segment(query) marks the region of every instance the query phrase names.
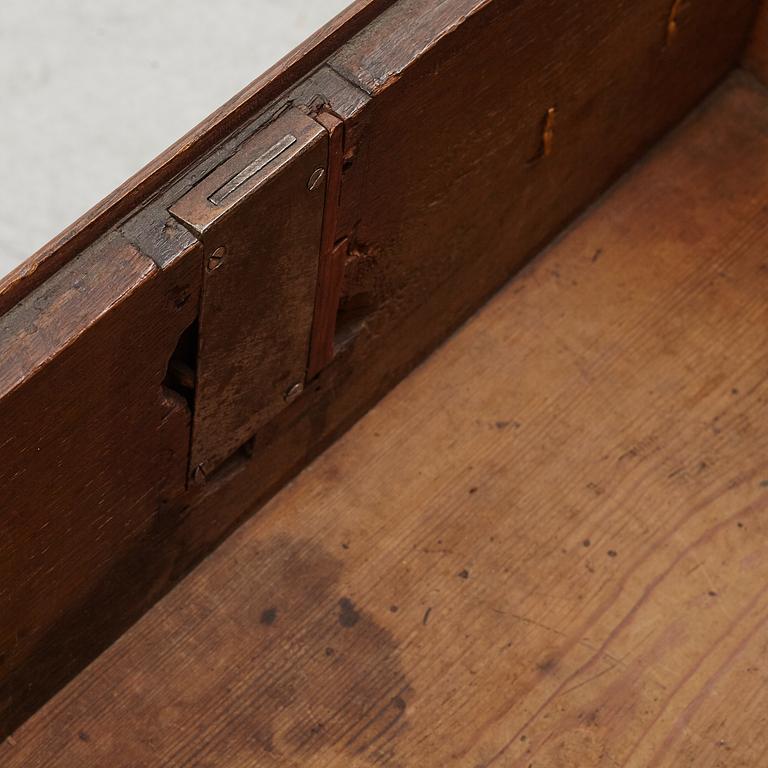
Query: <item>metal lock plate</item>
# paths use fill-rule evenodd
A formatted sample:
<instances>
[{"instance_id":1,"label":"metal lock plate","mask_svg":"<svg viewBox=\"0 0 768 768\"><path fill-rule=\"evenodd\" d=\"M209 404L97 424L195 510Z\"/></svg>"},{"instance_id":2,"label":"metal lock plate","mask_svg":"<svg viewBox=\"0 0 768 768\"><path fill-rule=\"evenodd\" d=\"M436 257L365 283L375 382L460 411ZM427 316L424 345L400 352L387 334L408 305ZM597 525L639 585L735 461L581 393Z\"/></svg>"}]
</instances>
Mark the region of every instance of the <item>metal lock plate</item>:
<instances>
[{"instance_id":1,"label":"metal lock plate","mask_svg":"<svg viewBox=\"0 0 768 768\"><path fill-rule=\"evenodd\" d=\"M237 152L170 208L170 213L199 237L203 244L205 265L200 318L194 422L190 466L193 473L208 475L301 391L305 378L317 280L328 156L328 132L298 109L291 108L243 144Z\"/></svg>"}]
</instances>

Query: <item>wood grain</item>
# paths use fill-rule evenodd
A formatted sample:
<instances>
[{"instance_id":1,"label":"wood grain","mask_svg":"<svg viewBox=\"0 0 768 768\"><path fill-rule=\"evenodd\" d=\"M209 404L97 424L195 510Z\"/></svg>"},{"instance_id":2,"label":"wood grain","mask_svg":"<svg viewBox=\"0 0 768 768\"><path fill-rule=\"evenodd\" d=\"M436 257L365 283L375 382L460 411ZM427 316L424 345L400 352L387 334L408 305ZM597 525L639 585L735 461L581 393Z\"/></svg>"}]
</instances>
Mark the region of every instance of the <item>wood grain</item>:
<instances>
[{"instance_id":1,"label":"wood grain","mask_svg":"<svg viewBox=\"0 0 768 768\"><path fill-rule=\"evenodd\" d=\"M766 667L768 498L768 308L766 304L768 224L768 97L753 81L739 75L393 392L17 733L0 750L3 766L329 766L757 766L768 748Z\"/></svg>"},{"instance_id":2,"label":"wood grain","mask_svg":"<svg viewBox=\"0 0 768 768\"><path fill-rule=\"evenodd\" d=\"M243 145L236 155L216 169L171 208L171 212L201 236L206 258L200 314L196 396L190 467L208 475L284 408L291 388L303 388L309 350L320 250L328 159L328 135L323 127L300 111L292 108ZM253 174L221 203L214 202L218 190L240 174ZM283 140L290 144L255 174L247 169L255 162L258 168ZM214 269L208 261L220 250L223 254ZM322 175L316 185L309 182L317 171Z\"/></svg>"},{"instance_id":3,"label":"wood grain","mask_svg":"<svg viewBox=\"0 0 768 768\"><path fill-rule=\"evenodd\" d=\"M136 186L95 228L121 213L127 217L106 238L111 244L78 299L77 274L87 249L24 299L3 329L3 349L12 350L18 334L30 359L9 376L18 383L0 402L4 430L0 469L6 500L0 515L0 594L6 601L0 623L0 734L8 730L109 643L265 500L380 398L663 133L679 120L738 62L756 4L751 0L721 0L688 6L678 15L674 39L668 43L669 5L665 0L555 3L401 0L305 80L268 103L248 97L194 147ZM345 266L334 358L299 396L268 422L203 486L186 490L182 481L190 456L188 401L168 387L164 374L177 343L197 320L204 248L167 210L291 106L311 116L324 106L344 121L344 155L335 242L344 242ZM66 248L96 232L85 227ZM40 281L52 262L30 279ZM130 211L129 200L147 205Z\"/></svg>"},{"instance_id":4,"label":"wood grain","mask_svg":"<svg viewBox=\"0 0 768 768\"><path fill-rule=\"evenodd\" d=\"M763 0L759 9L745 54L744 65L760 79L763 83L768 85L768 3Z\"/></svg>"},{"instance_id":5,"label":"wood grain","mask_svg":"<svg viewBox=\"0 0 768 768\"><path fill-rule=\"evenodd\" d=\"M85 251L14 308L0 323L0 424L0 489L0 732L8 732L99 652L157 596L150 583L169 578L169 561L153 562L149 554L159 539L180 522L162 511L164 501L184 491L191 417L184 399L164 386L165 371L180 335L196 316L200 270L194 257L163 272L117 234ZM132 569L141 571L143 581L132 578ZM116 598L122 591L127 603Z\"/></svg>"},{"instance_id":6,"label":"wood grain","mask_svg":"<svg viewBox=\"0 0 768 768\"><path fill-rule=\"evenodd\" d=\"M9 274L0 277L0 314L4 313L43 282L62 266L126 217L138 205L145 203L188 166L196 162L251 117L322 63L325 58L396 0L353 0L347 8L236 95L229 101L146 166Z\"/></svg>"}]
</instances>

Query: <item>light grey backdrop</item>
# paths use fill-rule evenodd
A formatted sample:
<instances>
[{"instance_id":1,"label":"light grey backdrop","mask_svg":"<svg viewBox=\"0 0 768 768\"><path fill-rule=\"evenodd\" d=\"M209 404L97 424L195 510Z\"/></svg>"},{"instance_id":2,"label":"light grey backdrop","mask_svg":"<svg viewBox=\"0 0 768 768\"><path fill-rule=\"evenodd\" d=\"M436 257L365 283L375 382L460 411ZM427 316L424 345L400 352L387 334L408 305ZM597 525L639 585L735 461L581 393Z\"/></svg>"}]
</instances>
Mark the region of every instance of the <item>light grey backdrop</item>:
<instances>
[{"instance_id":1,"label":"light grey backdrop","mask_svg":"<svg viewBox=\"0 0 768 768\"><path fill-rule=\"evenodd\" d=\"M0 276L17 265L349 4L346 0L0 0Z\"/></svg>"}]
</instances>

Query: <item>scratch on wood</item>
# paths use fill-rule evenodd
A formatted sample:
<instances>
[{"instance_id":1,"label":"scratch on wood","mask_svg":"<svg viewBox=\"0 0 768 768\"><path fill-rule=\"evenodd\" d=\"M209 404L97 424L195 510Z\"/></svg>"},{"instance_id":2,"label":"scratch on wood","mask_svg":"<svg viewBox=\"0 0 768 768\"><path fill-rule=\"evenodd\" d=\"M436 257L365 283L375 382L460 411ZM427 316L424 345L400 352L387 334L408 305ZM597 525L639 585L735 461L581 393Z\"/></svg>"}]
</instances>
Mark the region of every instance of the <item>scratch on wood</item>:
<instances>
[{"instance_id":1,"label":"scratch on wood","mask_svg":"<svg viewBox=\"0 0 768 768\"><path fill-rule=\"evenodd\" d=\"M542 157L548 157L552 154L554 143L554 129L556 112L556 108L553 106L548 109L546 114L542 136Z\"/></svg>"},{"instance_id":2,"label":"scratch on wood","mask_svg":"<svg viewBox=\"0 0 768 768\"><path fill-rule=\"evenodd\" d=\"M667 23L666 38L666 46L669 47L675 40L679 32L679 16L686 6L687 0L674 0Z\"/></svg>"}]
</instances>

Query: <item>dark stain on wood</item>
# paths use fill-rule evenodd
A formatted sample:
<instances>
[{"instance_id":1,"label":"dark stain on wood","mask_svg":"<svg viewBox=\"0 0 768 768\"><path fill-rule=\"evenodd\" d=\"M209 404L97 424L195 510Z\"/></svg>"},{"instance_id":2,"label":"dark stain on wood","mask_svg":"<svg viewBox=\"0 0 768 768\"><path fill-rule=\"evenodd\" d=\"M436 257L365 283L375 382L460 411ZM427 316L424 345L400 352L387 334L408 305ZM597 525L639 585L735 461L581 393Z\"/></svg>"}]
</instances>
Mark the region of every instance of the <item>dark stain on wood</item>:
<instances>
[{"instance_id":1,"label":"dark stain on wood","mask_svg":"<svg viewBox=\"0 0 768 768\"><path fill-rule=\"evenodd\" d=\"M241 727L254 720L268 733L273 754L300 763L321 748L340 748L382 766L399 766L396 756L397 734L405 725L406 700L412 691L401 664L398 644L389 632L377 624L369 613L338 590L343 577L343 563L312 541L295 541L280 536L252 550L252 562L241 579L247 580L251 604L271 606L259 613L259 626L265 617L280 619L270 623L270 632L243 630L241 656L255 662L242 685L247 701L243 702ZM215 603L218 585L238 578L230 566L215 577L200 598L201 602ZM231 602L220 607L222 616L237 615L245 590L238 590ZM228 724L226 733L212 735L214 743L228 739L232 723ZM216 689L227 683L211 674L210 685Z\"/></svg>"},{"instance_id":2,"label":"dark stain on wood","mask_svg":"<svg viewBox=\"0 0 768 768\"><path fill-rule=\"evenodd\" d=\"M273 625L277 618L277 609L273 607L265 609L262 613L260 620L262 624L269 626Z\"/></svg>"},{"instance_id":3,"label":"dark stain on wood","mask_svg":"<svg viewBox=\"0 0 768 768\"><path fill-rule=\"evenodd\" d=\"M411 689L401 663L398 645L393 636L347 596L337 594L343 577L343 563L313 542L277 538L254 550L253 571L246 577L254 604L268 604L281 621L273 622L269 632L256 635L246 632L244 651L257 662L245 683L248 701L243 716L257 719L270 732L274 753L300 762L318 750L335 744L377 765L396 766L397 733L405 727L406 699ZM231 606L223 605L223 614L235 613L241 599L234 595ZM228 580L232 575L228 567L223 577ZM208 599L216 597L213 584ZM218 681L210 682L220 692Z\"/></svg>"},{"instance_id":4,"label":"dark stain on wood","mask_svg":"<svg viewBox=\"0 0 768 768\"><path fill-rule=\"evenodd\" d=\"M227 555L225 565L209 559L185 581L191 593L171 592L154 610L159 617L183 616L182 624L160 622L166 630L173 624L181 633L171 642L184 658L181 663L174 653L155 656L151 650L169 642L153 631L142 637L142 648L135 648L145 662L131 662L130 696L149 697L164 715L155 718L139 740L130 737L139 731L140 708L128 706L119 728L100 717L98 710L79 714L71 729L52 729L50 738L74 739L89 761L101 765L262 765L304 765L319 752L326 751L387 768L404 766L397 756L399 738L409 727L407 711L413 692L401 661L399 643L365 608L348 597L344 562L316 542L279 535L265 540L244 539L237 532L218 550ZM221 702L226 702L226 717L214 716ZM123 653L120 641L106 653ZM179 677L193 683L179 687L173 682ZM227 660L226 665L211 663L212 656ZM183 726L185 736L180 741L174 737ZM87 732L88 743L77 736ZM231 546L239 547L233 558ZM131 742L127 753L124 738Z\"/></svg>"},{"instance_id":5,"label":"dark stain on wood","mask_svg":"<svg viewBox=\"0 0 768 768\"><path fill-rule=\"evenodd\" d=\"M543 674L547 674L553 672L557 666L558 662L557 658L553 656L548 656L543 660L536 665L538 670Z\"/></svg>"},{"instance_id":6,"label":"dark stain on wood","mask_svg":"<svg viewBox=\"0 0 768 768\"><path fill-rule=\"evenodd\" d=\"M355 607L353 602L348 598L345 597L339 600L339 607L340 611L339 616L339 622L341 626L348 628L354 627L358 622L360 618L360 614Z\"/></svg>"}]
</instances>

